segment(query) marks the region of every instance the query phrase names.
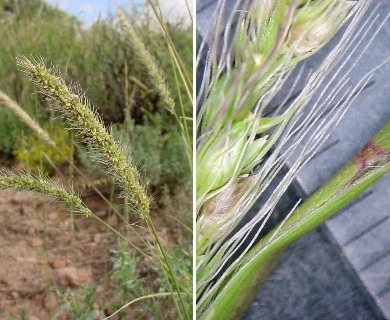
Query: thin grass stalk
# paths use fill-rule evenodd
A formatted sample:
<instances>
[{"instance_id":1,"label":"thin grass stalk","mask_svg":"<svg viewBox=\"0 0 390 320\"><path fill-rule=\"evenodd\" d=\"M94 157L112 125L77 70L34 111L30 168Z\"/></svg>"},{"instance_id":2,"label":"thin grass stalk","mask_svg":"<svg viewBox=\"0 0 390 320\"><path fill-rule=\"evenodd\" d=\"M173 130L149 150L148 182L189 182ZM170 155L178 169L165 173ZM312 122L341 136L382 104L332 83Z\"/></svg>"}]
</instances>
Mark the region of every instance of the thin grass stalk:
<instances>
[{"instance_id":1,"label":"thin grass stalk","mask_svg":"<svg viewBox=\"0 0 390 320\"><path fill-rule=\"evenodd\" d=\"M151 233L154 235L159 251L160 249L162 259L160 260L167 269L169 277L171 278L177 293L180 302L183 308L186 320L187 319L191 319L191 317L186 308L186 305L183 298L181 290L181 286L177 280L170 263L167 255L163 246L156 230L152 222L151 224L150 222L149 227L151 229ZM171 290L172 296L172 298L175 304L180 317L184 320L184 318L181 313L181 309L178 304L174 296L175 291L173 291L173 287ZM170 283L171 282L167 281L169 287L171 288L172 287Z\"/></svg>"},{"instance_id":2,"label":"thin grass stalk","mask_svg":"<svg viewBox=\"0 0 390 320\"><path fill-rule=\"evenodd\" d=\"M184 140L189 161L191 168L192 160L191 153L189 153L191 143L189 138L187 124L185 120L184 128L182 122L177 116L175 109L175 105L164 79L162 75L162 71L158 68L150 54L147 51L142 42L137 36L135 31L125 18L123 14L119 10L118 14L128 37L131 46L135 51L142 62L144 66L166 105L167 110L171 112L174 116L181 129L182 135ZM151 233L155 235L155 239L161 252L162 261L165 261L168 273L170 274L175 285L178 286L178 284L173 276L173 272L169 263L165 252L152 222L149 226ZM190 317L185 307L184 301L181 295L180 291L178 291L178 296L183 307L186 317ZM179 96L181 109L184 117L184 110L179 91ZM172 53L171 55L171 59L176 59ZM175 76L176 78L176 71L174 68ZM168 284L170 286L169 281ZM176 303L175 298L174 301Z\"/></svg>"},{"instance_id":3,"label":"thin grass stalk","mask_svg":"<svg viewBox=\"0 0 390 320\"><path fill-rule=\"evenodd\" d=\"M183 139L186 148L186 152L191 170L193 166L192 161L193 156L192 147L192 143L189 130L188 127L186 115L182 98L180 94L178 94L179 103L180 107L181 114L181 119L178 119L176 114L175 113L176 119L180 126ZM177 76L176 68L173 67L177 92L180 93L179 82L179 80ZM171 60L173 65L172 57L171 55ZM192 98L189 100L192 101Z\"/></svg>"},{"instance_id":4,"label":"thin grass stalk","mask_svg":"<svg viewBox=\"0 0 390 320\"><path fill-rule=\"evenodd\" d=\"M126 308L135 303L142 300L148 299L152 299L157 298L170 296L172 294L163 292L162 293L158 293L154 294L146 295L142 297L137 298L129 302L107 317L103 318L103 320L107 320L110 319L122 311Z\"/></svg>"},{"instance_id":5,"label":"thin grass stalk","mask_svg":"<svg viewBox=\"0 0 390 320\"><path fill-rule=\"evenodd\" d=\"M74 136L73 132L70 132L70 151L68 171L69 176L69 180L71 188L74 188L74 173L73 169L74 165ZM74 212L74 207L70 208L70 226L72 238L71 239L71 244L74 245L75 239L75 233Z\"/></svg>"}]
</instances>

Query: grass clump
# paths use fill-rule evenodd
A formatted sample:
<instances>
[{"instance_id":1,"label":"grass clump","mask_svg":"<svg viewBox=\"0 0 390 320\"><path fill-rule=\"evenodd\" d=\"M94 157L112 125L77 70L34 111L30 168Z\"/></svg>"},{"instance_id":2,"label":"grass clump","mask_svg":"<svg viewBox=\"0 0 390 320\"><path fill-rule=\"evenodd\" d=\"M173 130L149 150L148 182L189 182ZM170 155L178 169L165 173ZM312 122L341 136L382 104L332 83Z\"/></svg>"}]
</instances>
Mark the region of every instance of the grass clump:
<instances>
[{"instance_id":1,"label":"grass clump","mask_svg":"<svg viewBox=\"0 0 390 320\"><path fill-rule=\"evenodd\" d=\"M77 297L69 290L65 292L57 292L57 294L64 305L68 307L70 316L75 320L93 320L99 317L104 317L104 314L98 310L95 309L95 303L96 299L93 288L87 285L79 289Z\"/></svg>"},{"instance_id":2,"label":"grass clump","mask_svg":"<svg viewBox=\"0 0 390 320\"><path fill-rule=\"evenodd\" d=\"M143 258L138 258L120 246L114 253L113 262L113 269L111 277L114 281L118 294L114 300L125 301L130 301L137 297L144 296L147 292L154 291L159 293L163 293L169 291L168 285L161 281L162 277L160 268L150 267ZM142 312L147 312L152 316L158 318L164 318L163 310L166 309L166 304L171 305L171 311L164 317L175 319L175 313L171 301L164 296L158 297L157 295L155 298L147 299L139 302L142 306L132 315L136 318L141 316ZM192 259L192 253L183 251L179 246L174 246L170 255L173 262L172 266L174 272L183 283L187 283L191 282L191 278L185 270L191 269ZM114 310L121 306L114 301L112 305ZM191 303L190 298L187 303Z\"/></svg>"}]
</instances>

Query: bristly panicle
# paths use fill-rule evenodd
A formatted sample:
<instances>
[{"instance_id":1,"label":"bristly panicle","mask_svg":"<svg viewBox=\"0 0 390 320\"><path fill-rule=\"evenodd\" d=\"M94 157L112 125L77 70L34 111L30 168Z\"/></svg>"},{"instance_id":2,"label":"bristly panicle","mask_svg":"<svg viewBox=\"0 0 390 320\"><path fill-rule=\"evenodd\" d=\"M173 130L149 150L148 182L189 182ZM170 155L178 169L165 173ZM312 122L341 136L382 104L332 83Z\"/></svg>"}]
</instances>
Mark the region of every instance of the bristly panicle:
<instances>
[{"instance_id":1,"label":"bristly panicle","mask_svg":"<svg viewBox=\"0 0 390 320\"><path fill-rule=\"evenodd\" d=\"M120 20L127 37L127 39L131 48L137 55L141 62L144 66L157 92L160 96L164 104L164 108L168 110L169 112L174 113L175 105L172 95L167 85L163 75L163 71L160 69L152 56L148 51L134 29L131 24L127 21L122 12L119 11L118 13Z\"/></svg>"},{"instance_id":2,"label":"bristly panicle","mask_svg":"<svg viewBox=\"0 0 390 320\"><path fill-rule=\"evenodd\" d=\"M30 60L25 57L17 58L18 63L23 69L22 71L29 77L39 90L43 94L56 102L56 108L62 113L73 129L77 130L79 136L86 142L89 147L97 152L98 156L98 160L105 164L109 172L115 179L122 189L126 197L130 200L130 204L134 210L139 215L141 219L145 219L149 211L149 200L144 189L141 185L137 171L129 159L123 154L115 141L105 128L101 119L97 114L89 102L76 86L76 90L69 89L58 70L46 68L44 62L40 59L34 60Z\"/></svg>"},{"instance_id":3,"label":"bristly panicle","mask_svg":"<svg viewBox=\"0 0 390 320\"><path fill-rule=\"evenodd\" d=\"M63 203L67 206L72 208L86 217L90 217L92 214L88 208L84 206L81 199L75 194L73 190L67 190L62 186L60 182L56 182L49 178L41 175L35 175L25 172L17 172L4 169L0 171L0 188L3 189L14 188L12 189L26 190L40 193L54 198L54 199Z\"/></svg>"}]
</instances>

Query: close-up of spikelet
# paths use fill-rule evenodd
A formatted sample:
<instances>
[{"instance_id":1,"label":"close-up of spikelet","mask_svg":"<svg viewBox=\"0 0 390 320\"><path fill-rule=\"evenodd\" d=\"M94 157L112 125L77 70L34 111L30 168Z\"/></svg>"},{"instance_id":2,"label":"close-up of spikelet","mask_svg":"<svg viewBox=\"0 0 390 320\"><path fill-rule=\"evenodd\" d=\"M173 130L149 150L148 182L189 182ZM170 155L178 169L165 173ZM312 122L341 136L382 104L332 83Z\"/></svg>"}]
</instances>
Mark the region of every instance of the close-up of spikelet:
<instances>
[{"instance_id":1,"label":"close-up of spikelet","mask_svg":"<svg viewBox=\"0 0 390 320\"><path fill-rule=\"evenodd\" d=\"M203 36L205 42L198 44L197 63L198 72L197 119L196 225L197 235L197 319L237 319L243 316L260 286L267 278L289 244L320 224L358 197L364 190L389 171L389 125L386 118L381 121L382 127L363 150L343 168L305 200L298 199L288 207L283 219L272 226L280 202L309 162L323 149L332 132L348 110L352 109L359 94L372 84L372 79L389 61L389 52L356 81L351 81L351 74L379 32L384 28L388 15L379 16L378 9L371 1L276 1L264 2L239 2L219 1L214 6L206 2L197 12L198 18L214 12L214 18L208 27L201 24L198 30ZM314 67L305 69L305 60L315 61L316 53L331 41L333 45ZM255 303L272 303L259 295ZM331 40L339 30L340 35L335 42ZM369 152L371 143L375 145L375 151ZM371 39L366 35L371 30ZM379 26L373 24L379 20Z\"/></svg>"}]
</instances>

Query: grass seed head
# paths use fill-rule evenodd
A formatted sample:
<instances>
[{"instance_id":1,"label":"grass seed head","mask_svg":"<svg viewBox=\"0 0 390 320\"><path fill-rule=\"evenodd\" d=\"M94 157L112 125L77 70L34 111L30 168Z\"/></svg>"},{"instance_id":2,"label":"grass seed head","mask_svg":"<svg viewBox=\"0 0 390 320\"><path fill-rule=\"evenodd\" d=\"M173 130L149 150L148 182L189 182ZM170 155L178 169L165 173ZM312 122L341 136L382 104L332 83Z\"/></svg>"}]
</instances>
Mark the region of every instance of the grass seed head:
<instances>
[{"instance_id":1,"label":"grass seed head","mask_svg":"<svg viewBox=\"0 0 390 320\"><path fill-rule=\"evenodd\" d=\"M62 77L58 72L47 68L41 59L31 61L25 57L21 57L17 61L27 75L35 84L42 93L56 102L56 107L63 115L73 128L76 128L79 135L89 146L97 152L99 161L106 165L108 172L113 176L124 192L134 210L139 214L140 218L145 219L149 209L149 201L145 189L141 186L136 168L129 162L129 158L122 153L113 137L109 134L103 124L102 120L97 114L89 102L76 86L77 92L71 89L69 89Z\"/></svg>"},{"instance_id":2,"label":"grass seed head","mask_svg":"<svg viewBox=\"0 0 390 320\"><path fill-rule=\"evenodd\" d=\"M61 184L41 175L33 175L26 172L16 172L3 169L0 173L0 188L5 189L11 188L15 189L24 190L41 193L41 194L53 197L55 200L59 201L81 213L86 217L91 216L91 211L83 205L81 199L75 194L73 190L66 190Z\"/></svg>"}]
</instances>

